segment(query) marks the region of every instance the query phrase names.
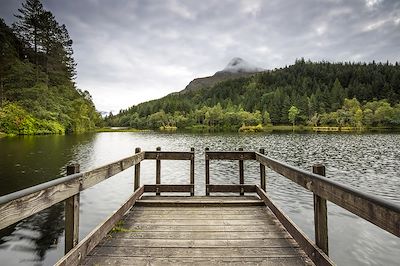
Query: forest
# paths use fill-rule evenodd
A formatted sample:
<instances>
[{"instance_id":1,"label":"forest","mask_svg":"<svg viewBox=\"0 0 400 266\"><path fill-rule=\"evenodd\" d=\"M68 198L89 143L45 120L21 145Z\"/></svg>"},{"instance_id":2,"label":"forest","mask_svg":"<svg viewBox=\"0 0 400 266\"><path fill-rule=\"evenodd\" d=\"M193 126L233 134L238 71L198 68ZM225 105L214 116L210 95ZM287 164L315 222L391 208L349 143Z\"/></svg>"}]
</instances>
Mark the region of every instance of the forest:
<instances>
[{"instance_id":1,"label":"forest","mask_svg":"<svg viewBox=\"0 0 400 266\"><path fill-rule=\"evenodd\" d=\"M261 128L272 125L336 126L343 127L353 127L365 129L376 127L394 128L400 126L400 67L398 63L381 62L359 63L350 62L340 63L306 61L302 58L297 60L293 65L256 74L250 77L225 81L208 88L204 88L188 92L174 93L157 100L150 101L133 106L126 110L122 110L116 115L111 114L104 119L109 126L119 126L143 129L171 128L186 129L211 129L235 131L250 126Z\"/></svg>"},{"instance_id":2,"label":"forest","mask_svg":"<svg viewBox=\"0 0 400 266\"><path fill-rule=\"evenodd\" d=\"M72 41L65 25L60 25L52 13L44 8L39 0L27 0L15 15L16 21L9 27L1 17L0 20L0 133L25 135L32 134L60 134L74 132L81 132L93 129L103 121L96 110L89 92L78 89L74 82L76 75L76 64L73 57Z\"/></svg>"}]
</instances>

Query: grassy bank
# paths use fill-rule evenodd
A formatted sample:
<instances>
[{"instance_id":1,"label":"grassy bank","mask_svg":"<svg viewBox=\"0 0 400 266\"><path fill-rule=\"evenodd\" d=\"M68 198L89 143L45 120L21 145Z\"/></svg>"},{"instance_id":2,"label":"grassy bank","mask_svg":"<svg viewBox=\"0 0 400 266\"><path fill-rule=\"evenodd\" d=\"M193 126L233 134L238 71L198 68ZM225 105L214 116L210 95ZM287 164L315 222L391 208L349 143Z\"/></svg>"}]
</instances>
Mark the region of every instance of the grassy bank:
<instances>
[{"instance_id":1,"label":"grassy bank","mask_svg":"<svg viewBox=\"0 0 400 266\"><path fill-rule=\"evenodd\" d=\"M144 132L153 131L148 129L143 129L127 128L98 128L94 131L97 132Z\"/></svg>"}]
</instances>

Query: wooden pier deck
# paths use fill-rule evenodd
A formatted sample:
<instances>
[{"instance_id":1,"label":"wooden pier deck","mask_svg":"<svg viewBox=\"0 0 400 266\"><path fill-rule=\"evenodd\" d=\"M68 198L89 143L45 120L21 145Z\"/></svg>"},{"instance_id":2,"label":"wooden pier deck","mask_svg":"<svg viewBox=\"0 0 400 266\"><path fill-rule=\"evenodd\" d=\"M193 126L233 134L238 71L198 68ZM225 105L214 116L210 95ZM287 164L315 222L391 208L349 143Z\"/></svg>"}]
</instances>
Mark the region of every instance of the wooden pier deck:
<instances>
[{"instance_id":1,"label":"wooden pier deck","mask_svg":"<svg viewBox=\"0 0 400 266\"><path fill-rule=\"evenodd\" d=\"M207 147L204 152L205 178L205 196L195 196L195 153L193 148L188 152L161 151L159 147L154 151L142 151L137 147L134 155L89 171L81 173L78 164L67 166L67 176L23 190L0 197L0 230L5 228L60 202L65 201L65 254L55 265L179 265L183 264L202 265L334 265L329 255L327 200L372 223L395 236L400 237L400 206L393 203L333 181L325 176L325 167L319 164L313 165L311 173L278 161L265 155L263 148L258 151L210 151ZM108 217L83 239L79 241L79 216L80 192L134 166L134 180L133 193L122 206ZM273 201L267 193L267 174L266 169L271 170L313 193L315 241L311 240ZM188 184L161 184L161 160L189 160L190 171ZM210 163L214 160L238 161L239 179L238 184L211 184ZM140 185L141 161L152 160L156 161L155 184ZM260 165L260 184L245 184L244 160L257 161ZM234 193L238 196L215 196L215 193ZM187 195L178 197L166 196L176 192Z\"/></svg>"},{"instance_id":2,"label":"wooden pier deck","mask_svg":"<svg viewBox=\"0 0 400 266\"><path fill-rule=\"evenodd\" d=\"M143 196L123 218L116 228L103 239L88 255L82 264L87 265L226 265L314 265L309 258L260 198L254 196L238 197L169 197Z\"/></svg>"}]
</instances>

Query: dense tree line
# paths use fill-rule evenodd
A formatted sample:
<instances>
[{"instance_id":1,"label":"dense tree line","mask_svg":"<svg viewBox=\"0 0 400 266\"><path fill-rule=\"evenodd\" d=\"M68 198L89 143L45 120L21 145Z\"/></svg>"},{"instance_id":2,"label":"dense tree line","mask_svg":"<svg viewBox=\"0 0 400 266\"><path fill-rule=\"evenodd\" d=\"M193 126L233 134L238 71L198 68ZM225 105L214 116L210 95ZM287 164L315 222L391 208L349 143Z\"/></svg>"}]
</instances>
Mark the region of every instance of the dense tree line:
<instances>
[{"instance_id":1,"label":"dense tree line","mask_svg":"<svg viewBox=\"0 0 400 266\"><path fill-rule=\"evenodd\" d=\"M76 73L76 64L73 57L72 41L65 25L60 25L50 11L46 11L39 0L27 0L18 11L15 16L17 20L10 28L0 17L0 131L16 134L34 134L57 133L85 131L94 128L96 123L101 123L101 117L96 111L90 95L87 91L81 91L75 87L74 80Z\"/></svg>"},{"instance_id":2,"label":"dense tree line","mask_svg":"<svg viewBox=\"0 0 400 266\"><path fill-rule=\"evenodd\" d=\"M347 114L347 106L350 100L344 99L355 99L363 115L369 117L370 111L375 112L379 106L386 106L381 108L392 109L384 115L386 119L373 118L370 122L364 119L363 124L367 126L399 126L396 110L400 101L400 67L398 63L393 64L385 63L349 63L312 62L299 59L293 65L271 71L260 73L248 78L242 78L222 82L212 87L184 93L175 93L160 99L143 103L121 111L118 115L106 117L107 123L112 126L128 126L138 128L156 128L163 123L175 124L179 127L185 127L199 125L237 128L244 124L249 125L255 123L240 119L239 112L244 112L259 117L255 121L277 125L297 124L310 125L341 125L354 123L341 115ZM206 115L212 117L215 111L225 114L223 119L207 119ZM232 121L226 118L230 116L236 116Z\"/></svg>"}]
</instances>

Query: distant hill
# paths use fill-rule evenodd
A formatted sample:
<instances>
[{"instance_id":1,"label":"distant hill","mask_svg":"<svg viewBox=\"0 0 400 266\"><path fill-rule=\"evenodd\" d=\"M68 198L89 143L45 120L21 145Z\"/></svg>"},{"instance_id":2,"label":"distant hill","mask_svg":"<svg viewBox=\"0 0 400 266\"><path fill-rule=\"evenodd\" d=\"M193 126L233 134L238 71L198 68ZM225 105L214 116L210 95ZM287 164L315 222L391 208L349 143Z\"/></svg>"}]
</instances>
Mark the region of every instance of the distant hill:
<instances>
[{"instance_id":1,"label":"distant hill","mask_svg":"<svg viewBox=\"0 0 400 266\"><path fill-rule=\"evenodd\" d=\"M216 72L213 76L207 77L197 78L190 82L180 93L186 93L190 91L197 90L203 88L211 87L220 82L226 81L227 80L240 78L252 76L256 73L260 72L265 71L264 69L254 66L249 63L241 58L235 57L228 64L223 70Z\"/></svg>"},{"instance_id":2,"label":"distant hill","mask_svg":"<svg viewBox=\"0 0 400 266\"><path fill-rule=\"evenodd\" d=\"M372 126L400 126L400 68L399 63L392 64L386 63L345 63L313 62L300 59L292 65L270 71L252 72L244 72L259 70L252 68L242 68L243 64L241 60L234 60L224 69L208 79L214 81L220 76L236 73L243 73L248 76L238 76L223 81L206 83L190 89L186 88L184 93L174 93L160 99L150 101L133 106L129 109L120 111L118 115L106 118L108 124L114 126L129 126L137 128L157 128L161 126L170 125L180 128L195 127L217 127L230 130L236 130L243 125L258 125L258 123L291 124L288 113L292 106L296 106L295 122L303 124L353 126L363 125Z\"/></svg>"}]
</instances>

